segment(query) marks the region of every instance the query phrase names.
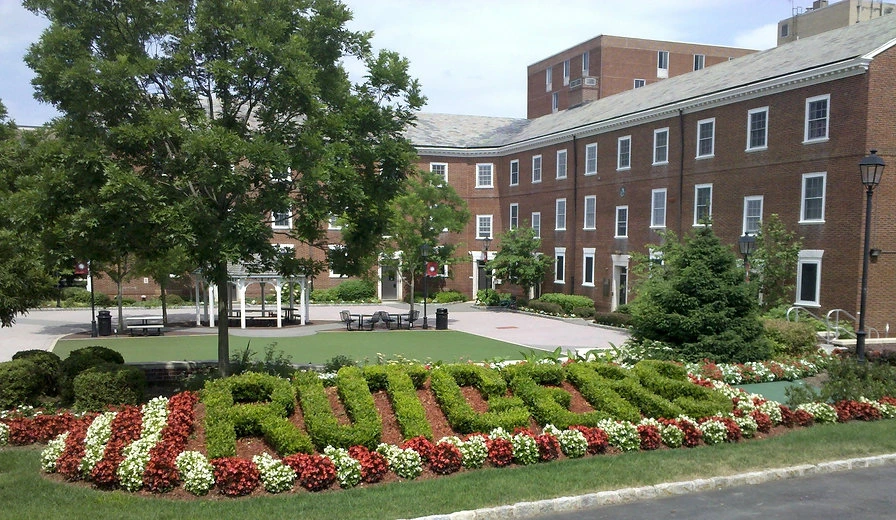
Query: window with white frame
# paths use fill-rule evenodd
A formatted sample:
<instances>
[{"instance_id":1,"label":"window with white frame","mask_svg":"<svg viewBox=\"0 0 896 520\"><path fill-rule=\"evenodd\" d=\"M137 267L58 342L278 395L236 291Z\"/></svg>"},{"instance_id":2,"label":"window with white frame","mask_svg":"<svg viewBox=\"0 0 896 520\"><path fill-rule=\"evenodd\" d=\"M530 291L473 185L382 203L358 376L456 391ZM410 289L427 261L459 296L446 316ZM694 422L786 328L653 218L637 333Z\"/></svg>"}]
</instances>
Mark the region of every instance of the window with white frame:
<instances>
[{"instance_id":1,"label":"window with white frame","mask_svg":"<svg viewBox=\"0 0 896 520\"><path fill-rule=\"evenodd\" d=\"M531 215L531 226L533 230L535 238L541 238L541 212L533 212Z\"/></svg>"},{"instance_id":2,"label":"window with white frame","mask_svg":"<svg viewBox=\"0 0 896 520\"><path fill-rule=\"evenodd\" d=\"M493 164L489 163L478 163L476 166L477 170L476 183L476 188L493 188Z\"/></svg>"},{"instance_id":3,"label":"window with white frame","mask_svg":"<svg viewBox=\"0 0 896 520\"><path fill-rule=\"evenodd\" d=\"M626 170L631 168L631 136L624 136L617 139L617 170Z\"/></svg>"},{"instance_id":4,"label":"window with white frame","mask_svg":"<svg viewBox=\"0 0 896 520\"><path fill-rule=\"evenodd\" d=\"M552 67L547 67L545 73L545 84L546 92L550 92L552 89Z\"/></svg>"},{"instance_id":5,"label":"window with white frame","mask_svg":"<svg viewBox=\"0 0 896 520\"><path fill-rule=\"evenodd\" d=\"M652 189L651 214L651 228L666 228L666 213L667 191L664 187L661 189Z\"/></svg>"},{"instance_id":6,"label":"window with white frame","mask_svg":"<svg viewBox=\"0 0 896 520\"><path fill-rule=\"evenodd\" d=\"M789 24L785 23L781 25L780 30L780 36L781 38L785 38L789 36Z\"/></svg>"},{"instance_id":7,"label":"window with white frame","mask_svg":"<svg viewBox=\"0 0 896 520\"><path fill-rule=\"evenodd\" d=\"M555 201L555 230L566 230L566 198L562 198Z\"/></svg>"},{"instance_id":8,"label":"window with white frame","mask_svg":"<svg viewBox=\"0 0 896 520\"><path fill-rule=\"evenodd\" d=\"M597 172L597 143L592 143L585 146L585 175L595 175Z\"/></svg>"},{"instance_id":9,"label":"window with white frame","mask_svg":"<svg viewBox=\"0 0 896 520\"><path fill-rule=\"evenodd\" d=\"M596 225L596 196L586 196L584 199L584 229L589 230L595 229Z\"/></svg>"},{"instance_id":10,"label":"window with white frame","mask_svg":"<svg viewBox=\"0 0 896 520\"><path fill-rule=\"evenodd\" d=\"M669 51L658 51L657 56L657 78L668 78L669 62Z\"/></svg>"},{"instance_id":11,"label":"window with white frame","mask_svg":"<svg viewBox=\"0 0 896 520\"><path fill-rule=\"evenodd\" d=\"M827 140L829 136L829 111L830 95L824 95L807 98L805 112L805 127L804 142L814 142Z\"/></svg>"},{"instance_id":12,"label":"window with white frame","mask_svg":"<svg viewBox=\"0 0 896 520\"><path fill-rule=\"evenodd\" d=\"M519 184L519 160L514 160L510 162L510 167L509 182L512 187Z\"/></svg>"},{"instance_id":13,"label":"window with white frame","mask_svg":"<svg viewBox=\"0 0 896 520\"><path fill-rule=\"evenodd\" d=\"M664 164L668 163L668 150L669 128L654 129L653 161L654 165Z\"/></svg>"},{"instance_id":14,"label":"window with white frame","mask_svg":"<svg viewBox=\"0 0 896 520\"><path fill-rule=\"evenodd\" d=\"M589 75L589 63L590 55L589 51L584 51L582 55L582 76L584 77Z\"/></svg>"},{"instance_id":15,"label":"window with white frame","mask_svg":"<svg viewBox=\"0 0 896 520\"><path fill-rule=\"evenodd\" d=\"M595 248L583 248L583 265L582 286L594 287L595 263Z\"/></svg>"},{"instance_id":16,"label":"window with white frame","mask_svg":"<svg viewBox=\"0 0 896 520\"><path fill-rule=\"evenodd\" d=\"M430 163L430 172L440 176L445 184L449 183L448 182L448 163Z\"/></svg>"},{"instance_id":17,"label":"window with white frame","mask_svg":"<svg viewBox=\"0 0 896 520\"><path fill-rule=\"evenodd\" d=\"M563 62L562 66L563 68L563 85L566 86L569 84L570 78L570 60L568 59Z\"/></svg>"},{"instance_id":18,"label":"window with white frame","mask_svg":"<svg viewBox=\"0 0 896 520\"><path fill-rule=\"evenodd\" d=\"M763 196L748 196L744 198L743 233L746 234L755 234L759 232L762 220L763 202Z\"/></svg>"},{"instance_id":19,"label":"window with white frame","mask_svg":"<svg viewBox=\"0 0 896 520\"><path fill-rule=\"evenodd\" d=\"M820 307L820 295L821 273L823 250L800 250L798 258L797 273L796 304L805 306Z\"/></svg>"},{"instance_id":20,"label":"window with white frame","mask_svg":"<svg viewBox=\"0 0 896 520\"><path fill-rule=\"evenodd\" d=\"M342 229L341 221L339 216L335 215L330 215L328 222L328 229L333 230L338 230Z\"/></svg>"},{"instance_id":21,"label":"window with white frame","mask_svg":"<svg viewBox=\"0 0 896 520\"><path fill-rule=\"evenodd\" d=\"M559 94L558 92L554 92L553 94L552 92L552 113L554 113L558 112L559 108Z\"/></svg>"},{"instance_id":22,"label":"window with white frame","mask_svg":"<svg viewBox=\"0 0 896 520\"><path fill-rule=\"evenodd\" d=\"M540 183L542 180L542 155L536 155L532 157L532 183Z\"/></svg>"},{"instance_id":23,"label":"window with white frame","mask_svg":"<svg viewBox=\"0 0 896 520\"><path fill-rule=\"evenodd\" d=\"M824 222L825 216L826 173L810 173L802 176L801 212L800 223L820 223Z\"/></svg>"},{"instance_id":24,"label":"window with white frame","mask_svg":"<svg viewBox=\"0 0 896 520\"><path fill-rule=\"evenodd\" d=\"M695 71L703 69L705 66L705 55L701 54L694 54L693 70Z\"/></svg>"},{"instance_id":25,"label":"window with white frame","mask_svg":"<svg viewBox=\"0 0 896 520\"><path fill-rule=\"evenodd\" d=\"M285 210L281 211L276 211L272 212L272 229L290 229L292 226L292 214L290 209L286 208Z\"/></svg>"},{"instance_id":26,"label":"window with white frame","mask_svg":"<svg viewBox=\"0 0 896 520\"><path fill-rule=\"evenodd\" d=\"M646 85L646 80L642 79L634 79L633 86L635 89L643 87Z\"/></svg>"},{"instance_id":27,"label":"window with white frame","mask_svg":"<svg viewBox=\"0 0 896 520\"><path fill-rule=\"evenodd\" d=\"M710 219L712 214L712 184L701 184L695 186L694 219L694 226L705 225L704 221Z\"/></svg>"},{"instance_id":28,"label":"window with white frame","mask_svg":"<svg viewBox=\"0 0 896 520\"><path fill-rule=\"evenodd\" d=\"M616 206L616 213L615 238L627 238L628 220L628 206Z\"/></svg>"},{"instance_id":29,"label":"window with white frame","mask_svg":"<svg viewBox=\"0 0 896 520\"><path fill-rule=\"evenodd\" d=\"M759 150L767 149L768 133L768 106L754 109L748 111L747 146L747 151Z\"/></svg>"},{"instance_id":30,"label":"window with white frame","mask_svg":"<svg viewBox=\"0 0 896 520\"><path fill-rule=\"evenodd\" d=\"M509 209L509 228L512 229L519 227L519 203L511 203Z\"/></svg>"},{"instance_id":31,"label":"window with white frame","mask_svg":"<svg viewBox=\"0 0 896 520\"><path fill-rule=\"evenodd\" d=\"M328 247L328 278L339 278L347 276L338 272L334 269L333 258L345 254L343 245L331 244Z\"/></svg>"},{"instance_id":32,"label":"window with white frame","mask_svg":"<svg viewBox=\"0 0 896 520\"><path fill-rule=\"evenodd\" d=\"M715 119L713 118L698 121L697 142L697 158L712 157L714 154L714 127Z\"/></svg>"},{"instance_id":33,"label":"window with white frame","mask_svg":"<svg viewBox=\"0 0 896 520\"><path fill-rule=\"evenodd\" d=\"M565 283L565 269L566 247L556 247L555 250L554 281L556 283Z\"/></svg>"},{"instance_id":34,"label":"window with white frame","mask_svg":"<svg viewBox=\"0 0 896 520\"><path fill-rule=\"evenodd\" d=\"M476 239L492 238L492 225L493 215L477 215L477 234Z\"/></svg>"},{"instance_id":35,"label":"window with white frame","mask_svg":"<svg viewBox=\"0 0 896 520\"><path fill-rule=\"evenodd\" d=\"M567 176L567 149L558 150L556 156L556 179L565 179Z\"/></svg>"}]
</instances>

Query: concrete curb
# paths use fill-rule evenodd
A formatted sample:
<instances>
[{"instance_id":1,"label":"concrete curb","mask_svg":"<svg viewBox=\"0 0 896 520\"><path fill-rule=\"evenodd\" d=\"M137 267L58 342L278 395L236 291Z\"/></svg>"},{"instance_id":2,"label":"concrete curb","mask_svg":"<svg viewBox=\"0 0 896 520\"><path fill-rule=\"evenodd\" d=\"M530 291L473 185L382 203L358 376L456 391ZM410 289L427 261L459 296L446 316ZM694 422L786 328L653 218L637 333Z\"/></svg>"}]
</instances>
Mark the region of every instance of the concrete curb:
<instances>
[{"instance_id":1,"label":"concrete curb","mask_svg":"<svg viewBox=\"0 0 896 520\"><path fill-rule=\"evenodd\" d=\"M586 494L584 495L529 502L521 502L516 504L421 517L414 520L457 520L508 519L530 518L550 514L585 510L603 506L625 504L647 499L653 499L769 482L801 477L831 473L855 469L896 465L896 454L883 455L810 464L680 482L662 483L656 485Z\"/></svg>"}]
</instances>

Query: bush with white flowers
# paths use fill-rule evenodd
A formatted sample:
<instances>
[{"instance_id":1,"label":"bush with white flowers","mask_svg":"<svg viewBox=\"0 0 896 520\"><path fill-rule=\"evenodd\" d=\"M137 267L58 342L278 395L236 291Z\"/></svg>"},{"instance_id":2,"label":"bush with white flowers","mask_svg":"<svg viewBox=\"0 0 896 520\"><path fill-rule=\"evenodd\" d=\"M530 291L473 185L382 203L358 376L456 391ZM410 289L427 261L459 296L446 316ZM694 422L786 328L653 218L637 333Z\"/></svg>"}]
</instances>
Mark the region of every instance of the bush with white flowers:
<instances>
[{"instance_id":1,"label":"bush with white flowers","mask_svg":"<svg viewBox=\"0 0 896 520\"><path fill-rule=\"evenodd\" d=\"M812 403L805 403L797 406L797 410L803 410L811 414L817 423L833 423L837 422L837 413L834 407L825 403L816 402Z\"/></svg>"},{"instance_id":2,"label":"bush with white flowers","mask_svg":"<svg viewBox=\"0 0 896 520\"><path fill-rule=\"evenodd\" d=\"M518 464L525 465L533 464L538 462L540 457L538 446L534 437L525 433L519 433L512 437L511 442L513 453L513 458Z\"/></svg>"},{"instance_id":3,"label":"bush with white flowers","mask_svg":"<svg viewBox=\"0 0 896 520\"><path fill-rule=\"evenodd\" d=\"M636 425L626 421L616 421L609 419L602 419L596 426L604 431L607 435L609 444L623 451L637 451L640 447L640 437Z\"/></svg>"},{"instance_id":4,"label":"bush with white flowers","mask_svg":"<svg viewBox=\"0 0 896 520\"><path fill-rule=\"evenodd\" d=\"M41 452L40 461L40 465L42 470L48 473L54 473L56 469L56 464L58 459L61 455L65 448L65 445L69 432L64 432L48 442L47 447Z\"/></svg>"},{"instance_id":5,"label":"bush with white flowers","mask_svg":"<svg viewBox=\"0 0 896 520\"><path fill-rule=\"evenodd\" d=\"M414 479L422 473L423 468L422 459L419 453L412 449L403 449L397 446L384 443L380 443L377 448L376 451L385 457L391 471L401 478Z\"/></svg>"},{"instance_id":6,"label":"bush with white flowers","mask_svg":"<svg viewBox=\"0 0 896 520\"><path fill-rule=\"evenodd\" d=\"M91 423L87 430L84 443L84 455L80 461L79 468L83 476L89 476L94 467L103 457L106 445L111 437L111 424L117 414L116 412L107 412L97 416Z\"/></svg>"},{"instance_id":7,"label":"bush with white flowers","mask_svg":"<svg viewBox=\"0 0 896 520\"><path fill-rule=\"evenodd\" d=\"M324 450L324 454L329 457L336 467L337 480L342 488L347 488L356 486L361 480L361 465L359 461L350 456L347 450L342 448L336 448L332 446L327 446Z\"/></svg>"},{"instance_id":8,"label":"bush with white flowers","mask_svg":"<svg viewBox=\"0 0 896 520\"><path fill-rule=\"evenodd\" d=\"M292 488L297 476L296 472L289 466L285 464L279 459L275 459L267 452L253 456L252 460L259 471L260 475L260 479L265 490L271 493L278 493L289 490Z\"/></svg>"},{"instance_id":9,"label":"bush with white flowers","mask_svg":"<svg viewBox=\"0 0 896 520\"><path fill-rule=\"evenodd\" d=\"M9 428L7 424L0 422L0 446L6 446L9 441Z\"/></svg>"},{"instance_id":10,"label":"bush with white flowers","mask_svg":"<svg viewBox=\"0 0 896 520\"><path fill-rule=\"evenodd\" d=\"M716 418L712 418L701 423L699 426L702 432L702 438L706 444L717 444L727 441L728 429L726 424Z\"/></svg>"},{"instance_id":11,"label":"bush with white flowers","mask_svg":"<svg viewBox=\"0 0 896 520\"><path fill-rule=\"evenodd\" d=\"M178 455L175 461L176 466L179 473L185 490L195 495L205 495L215 485L214 468L202 453L195 451L184 451Z\"/></svg>"},{"instance_id":12,"label":"bush with white flowers","mask_svg":"<svg viewBox=\"0 0 896 520\"><path fill-rule=\"evenodd\" d=\"M150 457L150 450L161 441L161 433L167 421L168 412L167 407L168 399L161 397L156 397L143 406L142 411L143 420L140 438L125 447L122 452L123 459L117 470L117 475L123 488L129 491L138 491L143 485L143 476Z\"/></svg>"}]
</instances>

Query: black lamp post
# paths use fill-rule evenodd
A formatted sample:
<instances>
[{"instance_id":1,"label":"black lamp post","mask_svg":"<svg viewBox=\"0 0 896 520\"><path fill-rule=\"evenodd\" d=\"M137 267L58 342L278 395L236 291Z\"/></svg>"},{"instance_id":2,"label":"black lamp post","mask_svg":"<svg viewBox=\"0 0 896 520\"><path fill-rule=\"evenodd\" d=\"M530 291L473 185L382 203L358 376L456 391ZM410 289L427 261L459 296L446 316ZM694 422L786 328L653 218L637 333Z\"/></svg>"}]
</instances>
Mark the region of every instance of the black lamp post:
<instances>
[{"instance_id":1,"label":"black lamp post","mask_svg":"<svg viewBox=\"0 0 896 520\"><path fill-rule=\"evenodd\" d=\"M739 240L739 245L740 251L744 258L745 274L745 281L749 283L749 277L750 269L749 258L755 250L756 240L755 236L745 233Z\"/></svg>"},{"instance_id":2,"label":"black lamp post","mask_svg":"<svg viewBox=\"0 0 896 520\"><path fill-rule=\"evenodd\" d=\"M91 337L97 337L98 335L95 306L94 289L93 275L91 261L88 260L88 273L90 281L91 293Z\"/></svg>"},{"instance_id":3,"label":"black lamp post","mask_svg":"<svg viewBox=\"0 0 896 520\"><path fill-rule=\"evenodd\" d=\"M431 251L431 246L425 243L421 245L421 255L423 259L424 269L423 283L424 301L423 329L428 329L427 305L428 295L428 279L429 275L428 270L427 259Z\"/></svg>"},{"instance_id":4,"label":"black lamp post","mask_svg":"<svg viewBox=\"0 0 896 520\"><path fill-rule=\"evenodd\" d=\"M859 164L862 183L866 189L866 201L865 230L863 252L863 263L859 317L859 329L856 333L857 338L856 345L857 358L860 363L865 361L865 341L867 333L865 329L865 322L868 284L868 274L870 254L870 240L872 199L873 189L880 184L885 165L884 161L876 154L877 150L871 150L871 155L865 157Z\"/></svg>"},{"instance_id":5,"label":"black lamp post","mask_svg":"<svg viewBox=\"0 0 896 520\"><path fill-rule=\"evenodd\" d=\"M487 267L489 246L491 241L491 236L487 236L482 239L483 241L482 257L483 263L483 269L486 270L486 281L488 278L488 274ZM490 286L485 288L491 289Z\"/></svg>"}]
</instances>

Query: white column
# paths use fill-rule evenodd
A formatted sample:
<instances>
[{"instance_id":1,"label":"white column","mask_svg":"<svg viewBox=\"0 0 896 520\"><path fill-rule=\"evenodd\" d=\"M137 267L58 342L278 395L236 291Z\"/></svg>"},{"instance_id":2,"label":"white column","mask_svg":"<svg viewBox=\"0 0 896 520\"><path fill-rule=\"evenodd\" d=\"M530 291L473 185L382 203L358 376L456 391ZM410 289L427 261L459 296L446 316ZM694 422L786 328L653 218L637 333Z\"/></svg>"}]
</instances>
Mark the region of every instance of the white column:
<instances>
[{"instance_id":1,"label":"white column","mask_svg":"<svg viewBox=\"0 0 896 520\"><path fill-rule=\"evenodd\" d=\"M300 305L301 309L300 316L300 323L306 326L309 315L309 305L308 298L306 293L307 289L307 278L303 276L300 280Z\"/></svg>"},{"instance_id":2,"label":"white column","mask_svg":"<svg viewBox=\"0 0 896 520\"><path fill-rule=\"evenodd\" d=\"M246 328L246 306L245 295L247 286L245 285L246 281L242 279L237 281L237 291L240 302L241 318L241 328L244 329Z\"/></svg>"},{"instance_id":3,"label":"white column","mask_svg":"<svg viewBox=\"0 0 896 520\"><path fill-rule=\"evenodd\" d=\"M278 279L274 284L276 291L277 325L278 328L282 328L282 308L281 299L282 287L283 283L281 279Z\"/></svg>"},{"instance_id":4,"label":"white column","mask_svg":"<svg viewBox=\"0 0 896 520\"><path fill-rule=\"evenodd\" d=\"M215 327L216 312L217 302L216 294L217 296L217 285L210 284L208 288L208 293L209 301L208 305L209 309L208 315L209 317L209 325L211 329Z\"/></svg>"}]
</instances>

